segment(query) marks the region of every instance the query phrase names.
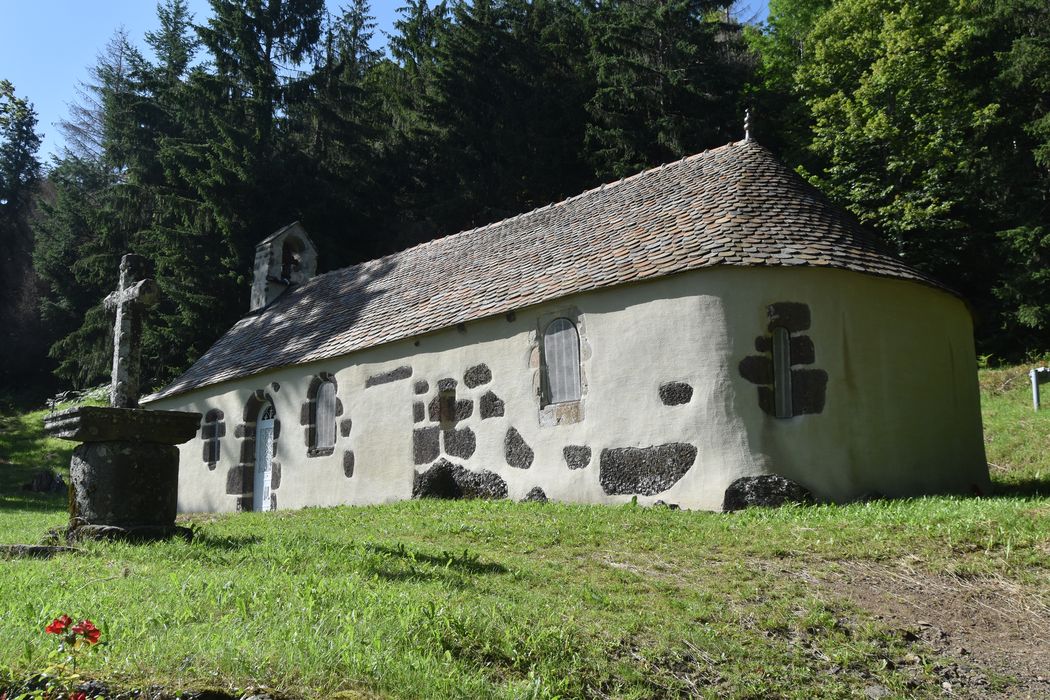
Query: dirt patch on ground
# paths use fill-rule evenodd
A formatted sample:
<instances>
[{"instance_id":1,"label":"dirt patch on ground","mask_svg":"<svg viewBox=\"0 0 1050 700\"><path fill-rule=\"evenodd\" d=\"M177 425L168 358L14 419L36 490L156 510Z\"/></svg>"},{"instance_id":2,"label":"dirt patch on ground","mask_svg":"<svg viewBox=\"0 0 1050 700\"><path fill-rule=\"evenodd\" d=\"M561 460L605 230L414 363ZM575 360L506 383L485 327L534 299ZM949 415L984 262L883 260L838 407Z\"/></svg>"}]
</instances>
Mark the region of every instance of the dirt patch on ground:
<instances>
[{"instance_id":1,"label":"dirt patch on ground","mask_svg":"<svg viewBox=\"0 0 1050 700\"><path fill-rule=\"evenodd\" d=\"M893 565L854 561L840 569L822 571L815 576L818 585L834 597L851 602L891 628L898 629L905 639L924 642L940 657L951 661L936 663L946 695L965 698L1050 698L1050 608L1033 593L1010 581L997 576L961 577L923 572L904 562Z\"/></svg>"}]
</instances>

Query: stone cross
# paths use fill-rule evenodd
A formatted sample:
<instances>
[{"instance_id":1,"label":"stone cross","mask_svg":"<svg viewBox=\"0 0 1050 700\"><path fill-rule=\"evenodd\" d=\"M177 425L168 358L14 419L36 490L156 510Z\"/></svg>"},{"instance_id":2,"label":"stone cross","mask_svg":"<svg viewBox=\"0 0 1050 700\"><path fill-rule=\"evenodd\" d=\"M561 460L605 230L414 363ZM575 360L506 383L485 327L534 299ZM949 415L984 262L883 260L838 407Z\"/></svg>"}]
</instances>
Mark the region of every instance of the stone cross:
<instances>
[{"instance_id":1,"label":"stone cross","mask_svg":"<svg viewBox=\"0 0 1050 700\"><path fill-rule=\"evenodd\" d=\"M110 397L110 406L122 408L138 408L142 323L145 308L155 305L158 300L158 288L153 279L145 279L146 260L141 255L125 254L121 259L119 285L117 290L108 295L104 301L105 309L117 312L114 328L114 348Z\"/></svg>"}]
</instances>

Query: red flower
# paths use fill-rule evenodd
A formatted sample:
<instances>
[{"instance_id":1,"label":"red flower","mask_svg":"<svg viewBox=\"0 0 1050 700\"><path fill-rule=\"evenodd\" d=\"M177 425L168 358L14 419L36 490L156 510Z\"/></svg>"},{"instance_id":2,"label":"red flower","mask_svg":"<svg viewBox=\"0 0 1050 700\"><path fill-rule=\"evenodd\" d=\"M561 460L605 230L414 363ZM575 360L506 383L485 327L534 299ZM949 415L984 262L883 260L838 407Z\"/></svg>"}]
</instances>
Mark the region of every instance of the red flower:
<instances>
[{"instance_id":1,"label":"red flower","mask_svg":"<svg viewBox=\"0 0 1050 700\"><path fill-rule=\"evenodd\" d=\"M101 634L100 630L89 620L84 620L72 627L72 632L83 637L91 645L95 644L99 641Z\"/></svg>"},{"instance_id":2,"label":"red flower","mask_svg":"<svg viewBox=\"0 0 1050 700\"><path fill-rule=\"evenodd\" d=\"M45 627L45 632L52 634L62 634L72 622L72 619L67 615L63 614L53 620L50 624Z\"/></svg>"},{"instance_id":3,"label":"red flower","mask_svg":"<svg viewBox=\"0 0 1050 700\"><path fill-rule=\"evenodd\" d=\"M87 700L87 696L85 692L81 691L75 691L70 693L69 700Z\"/></svg>"}]
</instances>

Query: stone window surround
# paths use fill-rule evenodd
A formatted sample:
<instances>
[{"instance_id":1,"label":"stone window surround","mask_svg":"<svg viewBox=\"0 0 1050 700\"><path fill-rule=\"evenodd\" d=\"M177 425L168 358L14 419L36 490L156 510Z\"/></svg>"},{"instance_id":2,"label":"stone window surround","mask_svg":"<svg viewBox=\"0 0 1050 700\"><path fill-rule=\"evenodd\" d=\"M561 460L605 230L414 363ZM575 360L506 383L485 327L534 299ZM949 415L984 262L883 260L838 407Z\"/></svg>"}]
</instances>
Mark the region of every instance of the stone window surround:
<instances>
[{"instance_id":1,"label":"stone window surround","mask_svg":"<svg viewBox=\"0 0 1050 700\"><path fill-rule=\"evenodd\" d=\"M592 354L587 335L585 318L577 306L565 306L539 315L530 353L530 365L533 370L533 383L539 405L538 414L538 422L541 427L549 427L583 422L588 388L589 362ZM543 353L543 334L550 323L559 318L566 318L574 324L579 338L580 348L580 400L561 403L547 403L546 384L544 373L545 363Z\"/></svg>"},{"instance_id":2,"label":"stone window surround","mask_svg":"<svg viewBox=\"0 0 1050 700\"><path fill-rule=\"evenodd\" d=\"M242 417L242 423L236 426L234 433L235 437L240 440L240 462L230 468L227 478L227 494L235 497L235 506L237 511L253 511L256 424L260 412L267 403L277 408L273 397L263 389L255 391L246 401ZM273 428L273 451L271 482L271 506L275 505L276 497L275 491L279 489L281 481L281 464L276 458L281 428L280 418L275 418Z\"/></svg>"},{"instance_id":3,"label":"stone window surround","mask_svg":"<svg viewBox=\"0 0 1050 700\"><path fill-rule=\"evenodd\" d=\"M312 458L330 456L334 454L339 435L342 431L338 418L343 415L343 405L338 396L338 383L333 373L326 372L320 372L311 378L307 392L307 400L303 403L300 416L300 422L304 427L304 437L307 450L307 457ZM335 386L336 395L334 416L337 430L335 440L331 446L319 448L316 444L317 436L316 421L317 417L316 402L320 387L328 381Z\"/></svg>"},{"instance_id":4,"label":"stone window surround","mask_svg":"<svg viewBox=\"0 0 1050 700\"><path fill-rule=\"evenodd\" d=\"M215 470L220 459L220 440L226 433L224 414L220 409L210 409L205 414L201 424L201 437L203 444L203 452L202 457L205 464L209 470Z\"/></svg>"}]
</instances>

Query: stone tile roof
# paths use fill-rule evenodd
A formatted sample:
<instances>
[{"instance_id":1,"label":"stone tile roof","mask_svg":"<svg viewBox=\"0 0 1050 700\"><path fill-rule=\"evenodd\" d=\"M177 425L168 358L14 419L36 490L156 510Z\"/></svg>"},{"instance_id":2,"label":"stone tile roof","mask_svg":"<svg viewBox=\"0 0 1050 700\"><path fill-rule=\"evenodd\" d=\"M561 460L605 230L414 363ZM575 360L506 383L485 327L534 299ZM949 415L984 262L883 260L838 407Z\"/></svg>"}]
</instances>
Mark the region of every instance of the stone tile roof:
<instances>
[{"instance_id":1,"label":"stone tile roof","mask_svg":"<svg viewBox=\"0 0 1050 700\"><path fill-rule=\"evenodd\" d=\"M872 236L754 141L742 141L704 152L583 193L569 199L500 222L425 243L393 255L318 276L278 298L273 304L239 321L182 376L146 400L154 400L204 386L284 366L325 359L578 293L713 266L803 266L836 268L942 286L884 251Z\"/></svg>"}]
</instances>

